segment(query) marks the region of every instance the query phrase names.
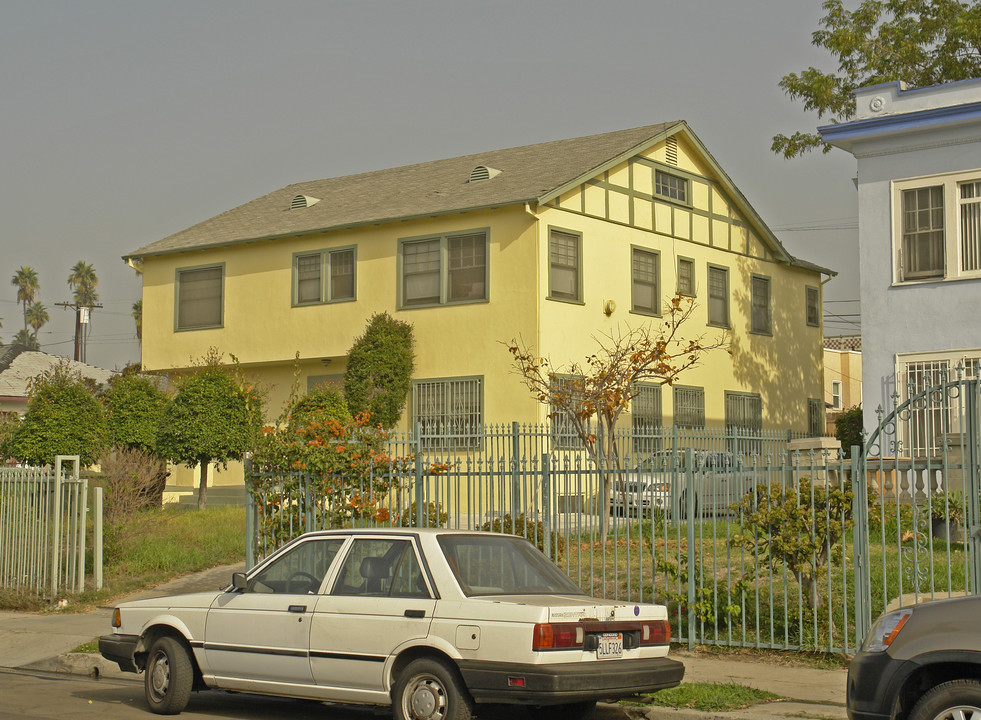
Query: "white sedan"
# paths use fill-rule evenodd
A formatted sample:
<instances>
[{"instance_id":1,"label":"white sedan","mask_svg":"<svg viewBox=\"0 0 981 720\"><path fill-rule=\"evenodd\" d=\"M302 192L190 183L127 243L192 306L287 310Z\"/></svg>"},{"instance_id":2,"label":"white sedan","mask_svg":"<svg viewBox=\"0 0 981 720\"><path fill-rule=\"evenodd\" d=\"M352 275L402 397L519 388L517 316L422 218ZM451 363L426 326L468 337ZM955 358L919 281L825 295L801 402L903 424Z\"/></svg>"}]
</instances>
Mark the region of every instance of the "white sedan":
<instances>
[{"instance_id":1,"label":"white sedan","mask_svg":"<svg viewBox=\"0 0 981 720\"><path fill-rule=\"evenodd\" d=\"M468 720L476 703L510 703L531 706L540 717L572 720L590 715L597 700L610 700L674 686L683 678L684 666L667 657L671 631L664 606L598 599L586 594L526 539L500 534L410 528L314 532L294 540L246 574L237 572L226 590L127 602L114 609L113 633L100 638L100 653L126 671L145 673L145 696L152 712L177 714L187 706L192 689L214 689L346 703L392 706L397 720Z\"/></svg>"}]
</instances>

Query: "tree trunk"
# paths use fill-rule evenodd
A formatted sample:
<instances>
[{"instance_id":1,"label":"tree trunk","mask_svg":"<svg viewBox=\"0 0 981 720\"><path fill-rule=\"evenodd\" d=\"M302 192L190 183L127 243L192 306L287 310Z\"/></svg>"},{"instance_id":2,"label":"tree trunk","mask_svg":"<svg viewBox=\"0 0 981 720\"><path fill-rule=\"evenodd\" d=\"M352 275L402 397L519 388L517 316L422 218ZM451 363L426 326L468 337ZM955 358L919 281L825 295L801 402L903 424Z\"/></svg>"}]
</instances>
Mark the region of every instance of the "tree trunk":
<instances>
[{"instance_id":1,"label":"tree trunk","mask_svg":"<svg viewBox=\"0 0 981 720\"><path fill-rule=\"evenodd\" d=\"M202 510L206 508L209 459L204 459L199 461L200 469L200 480L198 500L198 509Z\"/></svg>"}]
</instances>

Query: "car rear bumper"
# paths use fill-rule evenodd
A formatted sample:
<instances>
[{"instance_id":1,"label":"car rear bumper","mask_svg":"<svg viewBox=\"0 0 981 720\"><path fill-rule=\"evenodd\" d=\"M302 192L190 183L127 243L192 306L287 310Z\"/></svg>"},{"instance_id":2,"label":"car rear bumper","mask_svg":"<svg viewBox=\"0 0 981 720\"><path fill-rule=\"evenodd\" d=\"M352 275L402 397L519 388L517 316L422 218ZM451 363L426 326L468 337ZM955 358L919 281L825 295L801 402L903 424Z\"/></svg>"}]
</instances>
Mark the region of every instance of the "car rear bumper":
<instances>
[{"instance_id":1,"label":"car rear bumper","mask_svg":"<svg viewBox=\"0 0 981 720\"><path fill-rule=\"evenodd\" d=\"M117 663L121 671L137 673L138 669L135 660L135 652L140 639L138 635L114 634L99 637L99 652L105 659Z\"/></svg>"},{"instance_id":2,"label":"car rear bumper","mask_svg":"<svg viewBox=\"0 0 981 720\"><path fill-rule=\"evenodd\" d=\"M684 675L684 664L665 657L635 660L553 664L518 664L491 662L459 661L459 667L470 693L476 702L536 704L545 705L596 700L614 699L639 693L655 691L679 685Z\"/></svg>"}]
</instances>

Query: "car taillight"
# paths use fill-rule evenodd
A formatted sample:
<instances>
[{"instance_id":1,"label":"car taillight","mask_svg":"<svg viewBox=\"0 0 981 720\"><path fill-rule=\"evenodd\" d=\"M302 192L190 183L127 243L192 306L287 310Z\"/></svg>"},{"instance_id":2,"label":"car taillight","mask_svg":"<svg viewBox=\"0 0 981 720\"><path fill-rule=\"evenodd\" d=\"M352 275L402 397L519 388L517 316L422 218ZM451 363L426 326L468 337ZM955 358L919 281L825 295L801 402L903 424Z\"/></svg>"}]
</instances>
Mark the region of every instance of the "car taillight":
<instances>
[{"instance_id":1,"label":"car taillight","mask_svg":"<svg viewBox=\"0 0 981 720\"><path fill-rule=\"evenodd\" d=\"M575 623L552 623L548 624L535 624L532 645L532 650L570 649L582 648L585 640L585 631L582 625Z\"/></svg>"},{"instance_id":2,"label":"car taillight","mask_svg":"<svg viewBox=\"0 0 981 720\"><path fill-rule=\"evenodd\" d=\"M669 644L671 635L670 628L670 624L666 620L641 623L640 634L641 645L662 645Z\"/></svg>"}]
</instances>

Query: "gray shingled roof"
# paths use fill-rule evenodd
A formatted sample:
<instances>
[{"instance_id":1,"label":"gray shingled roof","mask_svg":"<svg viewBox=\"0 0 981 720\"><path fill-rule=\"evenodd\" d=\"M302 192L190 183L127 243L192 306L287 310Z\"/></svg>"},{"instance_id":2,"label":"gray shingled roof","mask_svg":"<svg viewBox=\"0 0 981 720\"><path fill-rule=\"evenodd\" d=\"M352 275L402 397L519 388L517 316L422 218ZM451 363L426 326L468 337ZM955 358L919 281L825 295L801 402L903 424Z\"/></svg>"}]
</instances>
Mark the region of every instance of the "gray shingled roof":
<instances>
[{"instance_id":1,"label":"gray shingled roof","mask_svg":"<svg viewBox=\"0 0 981 720\"><path fill-rule=\"evenodd\" d=\"M296 235L384 222L535 201L579 178L590 175L595 169L665 134L680 123L672 122L621 131L487 152L349 176L292 184L130 253L125 258L136 258L277 237ZM501 170L501 174L486 182L467 183L471 172L478 164ZM321 199L320 203L298 210L289 210L292 199L299 194Z\"/></svg>"},{"instance_id":2,"label":"gray shingled roof","mask_svg":"<svg viewBox=\"0 0 981 720\"><path fill-rule=\"evenodd\" d=\"M26 398L28 393L28 383L30 379L44 372L51 371L62 362L66 362L72 371L76 371L100 384L105 384L116 373L112 371L41 352L28 350L23 344L0 347L0 397L15 398Z\"/></svg>"}]
</instances>

